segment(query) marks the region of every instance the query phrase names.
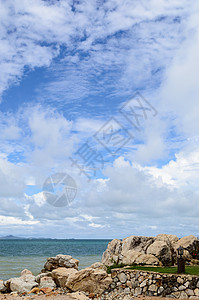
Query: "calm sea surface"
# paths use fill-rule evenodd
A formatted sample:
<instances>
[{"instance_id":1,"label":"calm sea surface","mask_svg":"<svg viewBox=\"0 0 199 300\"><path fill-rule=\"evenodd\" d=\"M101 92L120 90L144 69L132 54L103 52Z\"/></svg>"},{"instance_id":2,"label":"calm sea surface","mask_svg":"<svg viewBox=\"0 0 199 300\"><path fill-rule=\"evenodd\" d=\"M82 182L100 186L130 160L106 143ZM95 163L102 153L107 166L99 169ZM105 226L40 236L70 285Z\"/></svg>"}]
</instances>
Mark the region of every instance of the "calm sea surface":
<instances>
[{"instance_id":1,"label":"calm sea surface","mask_svg":"<svg viewBox=\"0 0 199 300\"><path fill-rule=\"evenodd\" d=\"M60 254L70 255L80 261L79 268L80 269L84 268L91 265L93 263L101 260L103 252L106 250L107 245L110 240L53 240L40 239L36 240L0 240L0 279L6 280L12 277L19 276L21 271L26 268L32 271L35 275L39 273L43 267L47 257L51 257Z\"/></svg>"}]
</instances>

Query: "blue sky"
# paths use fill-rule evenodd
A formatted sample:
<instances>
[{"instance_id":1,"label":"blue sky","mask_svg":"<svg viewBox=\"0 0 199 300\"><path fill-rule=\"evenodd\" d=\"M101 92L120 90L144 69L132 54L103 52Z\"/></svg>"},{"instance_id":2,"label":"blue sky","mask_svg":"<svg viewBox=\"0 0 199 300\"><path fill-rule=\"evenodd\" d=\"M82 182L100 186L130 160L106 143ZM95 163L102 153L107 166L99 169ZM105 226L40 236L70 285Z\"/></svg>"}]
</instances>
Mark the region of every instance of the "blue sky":
<instances>
[{"instance_id":1,"label":"blue sky","mask_svg":"<svg viewBox=\"0 0 199 300\"><path fill-rule=\"evenodd\" d=\"M162 0L139 1L135 0L80 1L60 0L49 1L35 0L0 0L0 182L0 235L13 234L20 236L30 236L68 238L121 238L132 234L145 235L155 235L159 233L171 233L179 235L197 234L199 209L198 204L199 136L197 123L199 115L198 100L199 56L198 51L199 41L198 2L183 0L168 1ZM42 189L47 177L58 172L66 173L73 177L78 187L77 196L69 206L56 208L48 204ZM86 149L90 151L94 160L86 160L84 156ZM135 115L130 114L130 120L124 116L131 106ZM77 159L81 166L81 171L75 164L71 165L71 159Z\"/></svg>"}]
</instances>

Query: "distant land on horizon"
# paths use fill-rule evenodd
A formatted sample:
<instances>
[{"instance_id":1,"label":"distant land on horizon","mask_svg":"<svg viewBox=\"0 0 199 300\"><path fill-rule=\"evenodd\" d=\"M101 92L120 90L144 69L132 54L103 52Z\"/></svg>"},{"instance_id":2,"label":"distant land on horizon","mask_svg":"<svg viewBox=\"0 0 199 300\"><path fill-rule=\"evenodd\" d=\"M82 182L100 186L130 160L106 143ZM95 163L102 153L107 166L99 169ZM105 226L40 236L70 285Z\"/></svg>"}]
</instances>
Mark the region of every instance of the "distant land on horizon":
<instances>
[{"instance_id":1,"label":"distant land on horizon","mask_svg":"<svg viewBox=\"0 0 199 300\"><path fill-rule=\"evenodd\" d=\"M50 238L41 238L27 237L19 237L11 235L6 236L0 237L0 240L12 240L21 239L19 240L24 239L52 239Z\"/></svg>"},{"instance_id":2,"label":"distant land on horizon","mask_svg":"<svg viewBox=\"0 0 199 300\"><path fill-rule=\"evenodd\" d=\"M105 240L110 241L113 239L102 238L98 239L94 238L96 239L86 238L81 239L71 238L51 238L37 237L39 238L33 237L19 237L11 235L6 235L8 236L0 236L0 240L40 240L38 239L43 240Z\"/></svg>"}]
</instances>

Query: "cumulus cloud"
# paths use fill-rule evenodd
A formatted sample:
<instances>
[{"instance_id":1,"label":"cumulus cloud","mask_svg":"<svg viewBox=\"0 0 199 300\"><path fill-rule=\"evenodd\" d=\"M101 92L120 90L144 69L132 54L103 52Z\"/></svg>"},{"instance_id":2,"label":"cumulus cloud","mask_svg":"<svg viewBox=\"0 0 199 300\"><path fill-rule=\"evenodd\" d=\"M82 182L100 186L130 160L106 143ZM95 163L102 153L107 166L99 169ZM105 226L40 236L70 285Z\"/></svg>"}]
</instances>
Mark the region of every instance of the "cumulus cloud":
<instances>
[{"instance_id":1,"label":"cumulus cloud","mask_svg":"<svg viewBox=\"0 0 199 300\"><path fill-rule=\"evenodd\" d=\"M0 140L1 144L0 163L0 222L3 231L7 233L17 225L19 232L25 229L27 235L33 232L40 232L41 236L68 237L123 237L130 234L155 234L165 230L169 233L195 233L198 223L198 169L199 165L197 120L199 116L197 101L199 92L197 83L198 73L198 3L191 4L186 0L165 1L122 1L118 0L102 1L56 1L0 0L0 94L14 84L20 84L26 71L33 71L37 68L44 68L46 77L37 90L38 106L32 103L28 106L22 107L14 113L6 112L0 114ZM109 158L100 175L88 184L87 179L71 166L69 157L100 128L111 114L118 118L118 108L123 101L132 95L136 89L142 89L159 112L156 118L146 120L141 132L133 132L135 140L119 153L120 157ZM72 204L61 209L48 205L43 196L42 185L49 173L62 171L67 172L74 177L78 187L78 194ZM98 144L98 150L104 151Z\"/></svg>"},{"instance_id":2,"label":"cumulus cloud","mask_svg":"<svg viewBox=\"0 0 199 300\"><path fill-rule=\"evenodd\" d=\"M172 50L176 49L186 34L184 22L188 15L192 10L187 0L169 2L165 0L159 1L149 1L144 5L137 1L91 1L83 0L78 2L58 1L48 2L40 0L32 1L15 1L0 1L1 9L1 44L0 48L1 58L1 93L13 83L19 83L24 73L26 67L33 69L37 67L46 67L51 65L55 73L51 84L45 87L45 92L58 100L78 98L80 96L94 95L99 90L103 91L104 84L109 80L110 90L113 86L116 93L121 95L132 93L132 87L137 88L149 83L151 75L163 68L172 56ZM61 53L61 62L57 65L51 63ZM99 78L96 86L95 80L96 72ZM67 49L63 52L60 47ZM115 75L117 70L121 73ZM114 75L114 80L110 79ZM57 94L59 90L59 98Z\"/></svg>"}]
</instances>

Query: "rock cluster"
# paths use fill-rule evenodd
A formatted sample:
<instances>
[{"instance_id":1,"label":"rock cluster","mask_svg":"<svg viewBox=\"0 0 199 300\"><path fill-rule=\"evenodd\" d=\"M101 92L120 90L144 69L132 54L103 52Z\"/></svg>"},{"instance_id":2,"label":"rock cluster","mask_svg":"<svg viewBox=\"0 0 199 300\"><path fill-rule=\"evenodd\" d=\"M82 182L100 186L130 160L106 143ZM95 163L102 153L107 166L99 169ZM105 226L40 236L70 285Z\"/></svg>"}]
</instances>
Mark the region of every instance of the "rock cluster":
<instances>
[{"instance_id":1,"label":"rock cluster","mask_svg":"<svg viewBox=\"0 0 199 300\"><path fill-rule=\"evenodd\" d=\"M157 296L173 298L181 298L185 299L189 298L194 299L199 299L199 277L195 276L187 275L164 274L153 272L133 270L123 269L113 269L111 275L112 279L112 283L110 289L109 294L113 293L118 294L130 294L136 297L140 295L153 296Z\"/></svg>"},{"instance_id":2,"label":"rock cluster","mask_svg":"<svg viewBox=\"0 0 199 300\"><path fill-rule=\"evenodd\" d=\"M105 252L103 253L102 262L104 265L109 266L116 264L130 265L137 264L158 266L163 265L172 265L176 262L177 254L177 249L180 245L185 248L184 255L187 260L192 260L193 256L194 249L199 247L199 240L195 236L191 235L180 239L175 235L160 234L155 237L133 236L128 237L122 240L115 239L110 242Z\"/></svg>"},{"instance_id":3,"label":"rock cluster","mask_svg":"<svg viewBox=\"0 0 199 300\"><path fill-rule=\"evenodd\" d=\"M108 289L112 282L111 275L107 274L106 267L102 263L98 262L85 269L78 271L78 265L79 261L67 255L57 255L56 257L48 258L41 273L35 277L29 270L23 270L20 277L16 278L12 278L6 281L7 282L0 281L0 293L17 293L21 295L28 293L47 293L56 289L62 289L62 291L71 293L76 296L80 291L86 293L81 295L81 299L86 299L85 294L89 295L90 293L101 294L104 290Z\"/></svg>"}]
</instances>

